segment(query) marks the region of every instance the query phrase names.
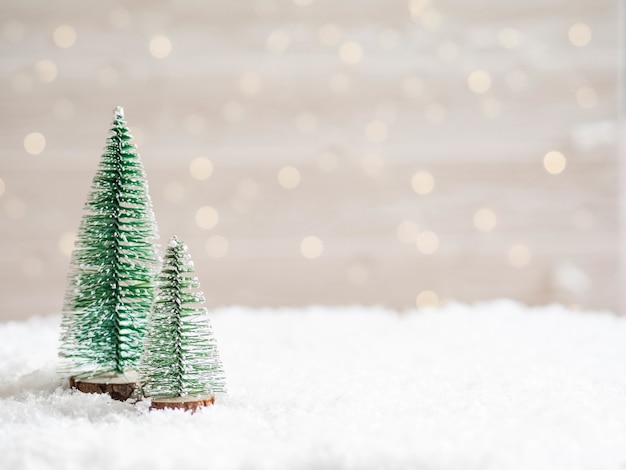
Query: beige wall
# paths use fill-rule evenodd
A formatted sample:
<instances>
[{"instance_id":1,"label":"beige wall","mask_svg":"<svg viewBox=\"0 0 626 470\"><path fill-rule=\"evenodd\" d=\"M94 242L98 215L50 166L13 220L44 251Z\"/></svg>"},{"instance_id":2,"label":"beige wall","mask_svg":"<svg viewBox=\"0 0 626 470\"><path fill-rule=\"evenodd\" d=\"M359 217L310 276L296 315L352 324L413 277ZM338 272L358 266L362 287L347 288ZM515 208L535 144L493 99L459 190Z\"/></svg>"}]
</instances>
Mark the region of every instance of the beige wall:
<instances>
[{"instance_id":1,"label":"beige wall","mask_svg":"<svg viewBox=\"0 0 626 470\"><path fill-rule=\"evenodd\" d=\"M617 310L619 289L617 256L617 114L618 2L605 0L517 1L292 0L153 2L103 2L63 1L54 3L10 0L2 3L0 147L0 320L60 310L71 243L106 136L114 106L123 104L146 167L163 244L173 233L187 241L210 306L235 303L251 305L380 304L404 309L420 302L510 297L532 304L556 302ZM547 172L543 157L552 150L562 153L567 164L556 176ZM315 260L303 256L301 241L308 236L318 237L324 249ZM198 156L211 161L212 174L205 180L196 179L190 166ZM210 205L220 215L215 227L197 225L198 209ZM299 185L287 190L277 176L286 165L298 169ZM560 156L550 153L548 168L558 170ZM210 212L200 212L200 225L211 226ZM24 139L32 131L45 136L42 152L36 136ZM283 175L283 184L296 183L288 169ZM418 171L429 175L417 179L415 192L411 181ZM304 244L304 252L313 255L317 246Z\"/></svg>"}]
</instances>

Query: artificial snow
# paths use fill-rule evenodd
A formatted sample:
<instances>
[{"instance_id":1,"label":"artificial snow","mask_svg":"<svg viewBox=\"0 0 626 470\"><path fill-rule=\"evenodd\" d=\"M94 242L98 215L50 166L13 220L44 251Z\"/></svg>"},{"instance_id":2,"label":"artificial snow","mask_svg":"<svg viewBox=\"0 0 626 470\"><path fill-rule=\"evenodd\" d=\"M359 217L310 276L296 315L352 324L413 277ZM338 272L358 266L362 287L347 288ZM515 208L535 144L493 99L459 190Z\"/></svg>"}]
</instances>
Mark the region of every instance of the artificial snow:
<instances>
[{"instance_id":1,"label":"artificial snow","mask_svg":"<svg viewBox=\"0 0 626 470\"><path fill-rule=\"evenodd\" d=\"M626 319L603 313L574 312L558 306L530 309L506 300L470 306L452 304L439 309L398 313L380 308L322 308L266 310L227 308L210 312L228 379L228 395L219 395L215 405L193 414L177 410L149 411L146 402L134 404L114 401L107 396L85 394L67 389L55 373L59 316L31 319L27 321L0 324L0 468L5 469L293 469L623 469L626 464Z\"/></svg>"}]
</instances>

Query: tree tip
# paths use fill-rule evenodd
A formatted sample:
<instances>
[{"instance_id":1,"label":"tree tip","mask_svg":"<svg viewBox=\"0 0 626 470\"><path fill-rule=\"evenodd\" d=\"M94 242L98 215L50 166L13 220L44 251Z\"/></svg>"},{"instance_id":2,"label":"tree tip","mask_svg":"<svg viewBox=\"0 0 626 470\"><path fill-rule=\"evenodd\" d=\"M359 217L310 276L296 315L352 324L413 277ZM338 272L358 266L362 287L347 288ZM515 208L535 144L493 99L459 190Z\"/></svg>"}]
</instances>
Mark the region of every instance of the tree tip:
<instances>
[{"instance_id":1,"label":"tree tip","mask_svg":"<svg viewBox=\"0 0 626 470\"><path fill-rule=\"evenodd\" d=\"M124 118L124 108L121 106L117 106L114 111L115 118Z\"/></svg>"},{"instance_id":2,"label":"tree tip","mask_svg":"<svg viewBox=\"0 0 626 470\"><path fill-rule=\"evenodd\" d=\"M169 245L167 246L174 247L175 247L182 243L181 242L176 235L174 235L170 238Z\"/></svg>"}]
</instances>

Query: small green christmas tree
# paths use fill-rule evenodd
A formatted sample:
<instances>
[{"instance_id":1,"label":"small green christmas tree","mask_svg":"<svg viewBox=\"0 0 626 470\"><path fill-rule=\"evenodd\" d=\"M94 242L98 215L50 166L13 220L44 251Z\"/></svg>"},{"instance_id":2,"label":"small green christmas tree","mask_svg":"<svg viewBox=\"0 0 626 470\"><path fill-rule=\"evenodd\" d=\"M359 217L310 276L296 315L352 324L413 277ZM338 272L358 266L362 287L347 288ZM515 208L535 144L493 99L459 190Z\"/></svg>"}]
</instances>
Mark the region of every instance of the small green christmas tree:
<instances>
[{"instance_id":1,"label":"small green christmas tree","mask_svg":"<svg viewBox=\"0 0 626 470\"><path fill-rule=\"evenodd\" d=\"M147 316L154 298L154 279L158 269L159 257L157 242L157 230L144 169L124 119L123 109L119 107L115 110L111 131L88 197L70 264L70 271L63 312L60 354L62 360L60 368L62 373L73 376L90 377L103 373L122 373L137 368L141 354Z\"/></svg>"},{"instance_id":2,"label":"small green christmas tree","mask_svg":"<svg viewBox=\"0 0 626 470\"><path fill-rule=\"evenodd\" d=\"M215 392L225 392L225 376L218 352L209 317L204 306L205 299L199 288L199 282L194 273L193 263L184 243L173 237L170 242L165 255L162 270L157 282L157 291L148 326L140 369L140 382L143 394L148 397L159 398L190 397L201 395L211 395Z\"/></svg>"}]
</instances>

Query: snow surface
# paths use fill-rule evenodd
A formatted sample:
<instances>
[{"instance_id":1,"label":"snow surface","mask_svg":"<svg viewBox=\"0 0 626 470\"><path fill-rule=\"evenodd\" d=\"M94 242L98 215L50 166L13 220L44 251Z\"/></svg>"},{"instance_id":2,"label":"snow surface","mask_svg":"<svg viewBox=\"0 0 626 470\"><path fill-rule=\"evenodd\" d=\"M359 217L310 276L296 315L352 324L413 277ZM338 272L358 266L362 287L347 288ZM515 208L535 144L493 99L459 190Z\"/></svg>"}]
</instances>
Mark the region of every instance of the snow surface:
<instances>
[{"instance_id":1,"label":"snow surface","mask_svg":"<svg viewBox=\"0 0 626 470\"><path fill-rule=\"evenodd\" d=\"M558 306L530 309L505 300L470 306L452 304L441 309L398 313L378 308L322 308L267 310L225 308L210 313L229 380L229 394L219 397L216 405L193 414L173 410L148 412L147 405L116 402L106 396L84 394L64 388L55 373L59 316L0 324L0 469L11 469L263 469L623 469L626 464L626 319L607 314L574 312Z\"/></svg>"}]
</instances>

